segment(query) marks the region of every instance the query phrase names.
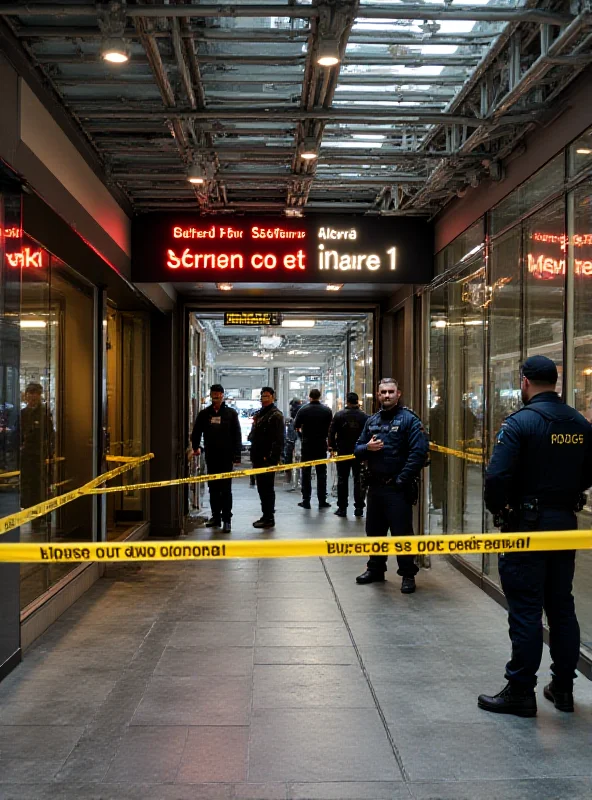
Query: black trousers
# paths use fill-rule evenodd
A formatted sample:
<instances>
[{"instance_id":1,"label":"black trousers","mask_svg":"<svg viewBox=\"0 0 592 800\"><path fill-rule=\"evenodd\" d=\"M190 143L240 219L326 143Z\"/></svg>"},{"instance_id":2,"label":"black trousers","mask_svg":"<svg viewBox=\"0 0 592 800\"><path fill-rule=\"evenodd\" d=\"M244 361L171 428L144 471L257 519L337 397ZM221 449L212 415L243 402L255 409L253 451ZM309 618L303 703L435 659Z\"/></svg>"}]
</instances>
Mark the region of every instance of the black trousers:
<instances>
[{"instance_id":1,"label":"black trousers","mask_svg":"<svg viewBox=\"0 0 592 800\"><path fill-rule=\"evenodd\" d=\"M326 502L327 492L327 464L316 465L317 491L317 495L319 503ZM312 494L312 467L302 467L302 496L304 501L310 502ZM303 460L312 460L318 458L326 458L326 452L324 455L308 457L303 456Z\"/></svg>"},{"instance_id":2,"label":"black trousers","mask_svg":"<svg viewBox=\"0 0 592 800\"><path fill-rule=\"evenodd\" d=\"M275 472L256 475L256 481L258 493L260 498L262 513L262 518L266 520L270 520L274 519L275 511L275 491L274 487L275 477Z\"/></svg>"},{"instance_id":3,"label":"black trousers","mask_svg":"<svg viewBox=\"0 0 592 800\"><path fill-rule=\"evenodd\" d=\"M575 565L575 551L555 551L553 552L507 553L499 555L499 571L502 587L508 603L509 617L509 633L512 645L512 656L506 667L506 678L510 681L531 689L536 685L543 649L543 633L542 614L545 610L550 632L551 671L559 686L570 688L575 677L575 671L579 656L580 642L580 630L576 615L572 588ZM536 525L536 530L568 530L577 528L576 514L565 511L543 511ZM520 530L534 530L521 523Z\"/></svg>"},{"instance_id":4,"label":"black trousers","mask_svg":"<svg viewBox=\"0 0 592 800\"><path fill-rule=\"evenodd\" d=\"M348 508L349 479L350 469L353 475L354 501L354 505L356 509L363 509L365 506L365 493L362 489L361 484L361 465L359 461L354 460L349 461L337 462L337 504L339 509L344 510Z\"/></svg>"},{"instance_id":5,"label":"black trousers","mask_svg":"<svg viewBox=\"0 0 592 800\"><path fill-rule=\"evenodd\" d=\"M366 535L371 536L387 536L389 531L394 536L413 535L412 506L405 498L404 494L400 487L390 486L375 486L369 488L367 500L366 525ZM398 568L398 574L404 577L414 577L418 571L413 554L406 556L397 556ZM370 571L385 573L387 568L387 556L370 556L367 567Z\"/></svg>"},{"instance_id":6,"label":"black trousers","mask_svg":"<svg viewBox=\"0 0 592 800\"><path fill-rule=\"evenodd\" d=\"M232 483L231 479L223 479L209 482L208 484L212 517L230 523L232 516ZM207 471L212 474L214 473L229 472L233 471L233 462L221 464L217 463L207 463Z\"/></svg>"}]
</instances>

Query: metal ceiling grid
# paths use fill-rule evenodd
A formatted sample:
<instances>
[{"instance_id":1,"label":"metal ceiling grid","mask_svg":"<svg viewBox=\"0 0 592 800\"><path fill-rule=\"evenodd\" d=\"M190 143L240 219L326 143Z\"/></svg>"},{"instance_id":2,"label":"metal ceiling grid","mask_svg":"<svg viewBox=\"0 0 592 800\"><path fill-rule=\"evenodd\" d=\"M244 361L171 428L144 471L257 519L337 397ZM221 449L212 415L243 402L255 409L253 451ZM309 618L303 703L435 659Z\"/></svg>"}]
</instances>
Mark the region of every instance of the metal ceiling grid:
<instances>
[{"instance_id":1,"label":"metal ceiling grid","mask_svg":"<svg viewBox=\"0 0 592 800\"><path fill-rule=\"evenodd\" d=\"M523 3L476 0L469 6L452 0L404 3L397 0L280 0L195 3L175 0L168 2L26 2L0 5L0 14L97 151L109 182L125 193L136 212L198 208L205 213L330 211L395 215L430 215L483 178L501 179L501 164L529 130L556 112L561 92L592 59L592 17L589 0L527 0ZM130 60L123 65L106 64L100 57L101 43L116 19L130 47ZM341 63L329 69L316 64L320 46L329 39L338 41ZM208 178L202 187L187 183L187 168L197 163ZM303 142L315 142L319 158L307 162L301 156Z\"/></svg>"}]
</instances>

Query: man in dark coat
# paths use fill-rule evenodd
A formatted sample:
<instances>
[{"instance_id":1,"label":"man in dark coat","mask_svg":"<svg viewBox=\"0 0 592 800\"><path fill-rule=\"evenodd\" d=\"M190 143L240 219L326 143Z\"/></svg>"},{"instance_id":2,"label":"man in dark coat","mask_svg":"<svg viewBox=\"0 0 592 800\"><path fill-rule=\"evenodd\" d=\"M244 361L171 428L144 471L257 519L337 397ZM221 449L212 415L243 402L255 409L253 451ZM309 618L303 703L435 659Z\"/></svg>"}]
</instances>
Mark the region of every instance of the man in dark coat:
<instances>
[{"instance_id":1,"label":"man in dark coat","mask_svg":"<svg viewBox=\"0 0 592 800\"><path fill-rule=\"evenodd\" d=\"M346 395L346 408L336 413L332 420L329 432L329 448L338 455L353 455L356 443L361 435L368 417L360 408L358 395L352 391ZM337 462L337 503L338 507L335 514L340 517L347 517L349 476L351 470L353 476L354 502L354 515L362 518L365 505L365 493L361 485L361 462L355 459Z\"/></svg>"},{"instance_id":2,"label":"man in dark coat","mask_svg":"<svg viewBox=\"0 0 592 800\"><path fill-rule=\"evenodd\" d=\"M201 410L197 416L191 437L194 454L199 456L201 452L201 442L203 436L207 470L209 474L232 472L234 463L240 463L242 443L242 435L237 412L224 403L224 388L219 384L213 384L210 390L211 405ZM206 522L209 527L222 527L222 533L229 533L231 529L232 505L231 478L208 482L212 517Z\"/></svg>"},{"instance_id":3,"label":"man in dark coat","mask_svg":"<svg viewBox=\"0 0 592 800\"><path fill-rule=\"evenodd\" d=\"M332 418L332 411L320 402L321 392L314 387L309 393L310 402L299 410L294 421L294 428L300 433L302 441L301 457L303 461L326 459L328 447L328 433ZM327 500L327 464L316 465L317 487L317 496L320 509L331 507ZM302 472L302 501L298 505L306 509L311 509L312 483L312 467L303 467Z\"/></svg>"},{"instance_id":4,"label":"man in dark coat","mask_svg":"<svg viewBox=\"0 0 592 800\"><path fill-rule=\"evenodd\" d=\"M271 387L263 387L261 391L261 409L254 414L252 427L249 437L251 444L251 460L255 468L279 465L284 445L284 416L275 404L275 390ZM253 523L254 528L271 528L275 526L275 472L258 474L256 478L257 487L261 503L262 517Z\"/></svg>"},{"instance_id":5,"label":"man in dark coat","mask_svg":"<svg viewBox=\"0 0 592 800\"><path fill-rule=\"evenodd\" d=\"M28 508L48 499L49 478L50 474L49 461L54 457L55 433L52 418L48 408L42 401L43 387L38 383L30 383L25 390L26 407L21 411L20 421L21 443L20 487L22 508ZM32 521L33 530L43 529L48 522L45 516Z\"/></svg>"}]
</instances>

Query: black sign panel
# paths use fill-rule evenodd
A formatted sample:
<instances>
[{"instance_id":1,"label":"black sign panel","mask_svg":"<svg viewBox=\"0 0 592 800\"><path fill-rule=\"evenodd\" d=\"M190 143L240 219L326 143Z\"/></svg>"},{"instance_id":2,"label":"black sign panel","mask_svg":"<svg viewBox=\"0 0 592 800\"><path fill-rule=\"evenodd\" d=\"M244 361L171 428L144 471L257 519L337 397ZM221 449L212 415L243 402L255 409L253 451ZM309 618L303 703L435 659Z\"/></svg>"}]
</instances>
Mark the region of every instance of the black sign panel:
<instances>
[{"instance_id":1,"label":"black sign panel","mask_svg":"<svg viewBox=\"0 0 592 800\"><path fill-rule=\"evenodd\" d=\"M258 312L225 312L224 317L224 326L279 326L282 322L282 317L281 313L264 311Z\"/></svg>"},{"instance_id":2,"label":"black sign panel","mask_svg":"<svg viewBox=\"0 0 592 800\"><path fill-rule=\"evenodd\" d=\"M427 221L416 218L380 218L329 216L294 219L242 217L204 217L186 214L149 214L134 219L132 231L132 280L136 282L205 282L230 281L234 282L369 283L428 283L433 275L433 228Z\"/></svg>"}]
</instances>

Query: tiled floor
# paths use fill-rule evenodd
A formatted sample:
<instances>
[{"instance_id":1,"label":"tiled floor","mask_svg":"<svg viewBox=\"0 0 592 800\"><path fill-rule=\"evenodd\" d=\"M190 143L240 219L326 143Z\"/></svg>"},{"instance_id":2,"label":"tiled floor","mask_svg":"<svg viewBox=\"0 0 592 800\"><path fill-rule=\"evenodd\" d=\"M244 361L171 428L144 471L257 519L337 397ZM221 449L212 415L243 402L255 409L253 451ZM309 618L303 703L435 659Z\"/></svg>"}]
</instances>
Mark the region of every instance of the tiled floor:
<instances>
[{"instance_id":1,"label":"tiled floor","mask_svg":"<svg viewBox=\"0 0 592 800\"><path fill-rule=\"evenodd\" d=\"M540 696L537 719L499 718L477 709L477 693L500 689L508 644L504 611L443 560L432 559L432 570L419 573L417 594L403 597L394 568L385 584L357 587L353 577L364 568L361 559L287 559L115 567L40 639L19 668L0 685L0 800L42 798L75 800L218 800L231 798L313 800L568 800L592 798L592 685L581 677L577 683L577 714L563 716ZM281 484L277 530L258 533L250 525L258 515L257 494L243 483L236 487L232 538L283 538L363 533L363 521L338 519L329 511L303 511ZM196 529L194 538L221 537L205 529ZM548 675L548 656L545 652L542 680Z\"/></svg>"}]
</instances>

